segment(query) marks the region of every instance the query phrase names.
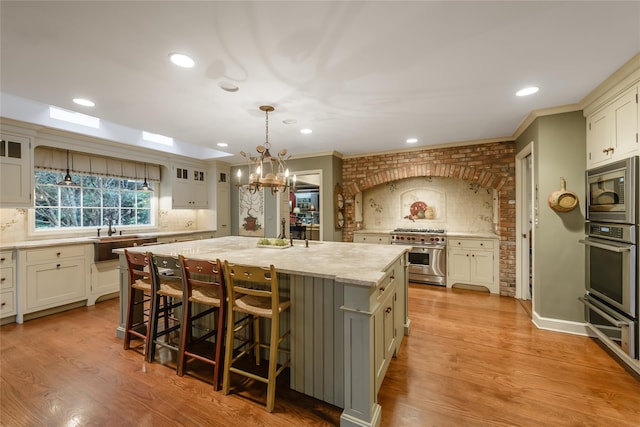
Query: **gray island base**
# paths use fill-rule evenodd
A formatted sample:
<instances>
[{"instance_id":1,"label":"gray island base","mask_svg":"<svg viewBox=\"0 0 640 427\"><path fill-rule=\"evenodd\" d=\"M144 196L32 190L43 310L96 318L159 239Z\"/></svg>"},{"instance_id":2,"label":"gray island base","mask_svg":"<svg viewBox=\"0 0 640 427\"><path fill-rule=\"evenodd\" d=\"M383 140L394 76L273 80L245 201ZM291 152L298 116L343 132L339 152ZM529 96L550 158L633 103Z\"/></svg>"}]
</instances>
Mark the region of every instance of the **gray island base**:
<instances>
[{"instance_id":1,"label":"gray island base","mask_svg":"<svg viewBox=\"0 0 640 427\"><path fill-rule=\"evenodd\" d=\"M294 246L283 249L257 247L257 238L231 236L212 239L129 248L133 252L149 251L157 254L210 260L217 258L231 262L258 265L274 265L278 272L283 294L289 295L291 306L289 317L282 320L281 327L291 329L289 344L291 351L290 388L342 408L341 426L378 426L381 422L381 408L377 401L378 391L391 360L397 353L404 335L408 335L410 327L407 308L407 273L406 246L312 241L307 248L303 241L294 241ZM120 320L117 335L123 337L128 294L126 265L122 249L113 250L120 255L121 283Z\"/></svg>"}]
</instances>

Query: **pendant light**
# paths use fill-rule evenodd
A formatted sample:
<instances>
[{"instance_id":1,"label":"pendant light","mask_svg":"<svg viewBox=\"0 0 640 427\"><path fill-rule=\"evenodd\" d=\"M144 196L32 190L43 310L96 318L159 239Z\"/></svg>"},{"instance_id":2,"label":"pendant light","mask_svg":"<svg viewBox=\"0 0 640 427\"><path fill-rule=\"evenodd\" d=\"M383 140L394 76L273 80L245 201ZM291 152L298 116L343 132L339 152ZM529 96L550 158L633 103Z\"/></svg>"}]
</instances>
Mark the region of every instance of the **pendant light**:
<instances>
[{"instance_id":1,"label":"pendant light","mask_svg":"<svg viewBox=\"0 0 640 427\"><path fill-rule=\"evenodd\" d=\"M144 180L143 184L141 188L144 191L153 191L153 190L149 185L147 179L147 165L145 162L144 166L145 166Z\"/></svg>"},{"instance_id":2,"label":"pendant light","mask_svg":"<svg viewBox=\"0 0 640 427\"><path fill-rule=\"evenodd\" d=\"M57 183L57 185L62 186L68 186L66 187L73 186L78 186L78 184L73 181L70 174L69 163L69 150L67 150L67 163L66 174L63 179L63 180Z\"/></svg>"}]
</instances>

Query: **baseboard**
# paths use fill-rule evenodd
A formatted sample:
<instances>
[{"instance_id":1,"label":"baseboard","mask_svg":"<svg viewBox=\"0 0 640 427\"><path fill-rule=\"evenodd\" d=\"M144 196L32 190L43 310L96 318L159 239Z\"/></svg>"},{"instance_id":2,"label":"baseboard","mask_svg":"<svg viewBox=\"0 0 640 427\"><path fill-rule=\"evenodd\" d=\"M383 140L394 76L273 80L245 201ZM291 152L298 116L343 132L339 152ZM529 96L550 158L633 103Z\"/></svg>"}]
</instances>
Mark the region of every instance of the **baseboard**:
<instances>
[{"instance_id":1,"label":"baseboard","mask_svg":"<svg viewBox=\"0 0 640 427\"><path fill-rule=\"evenodd\" d=\"M532 317L532 322L540 329L566 333L577 335L593 337L593 335L585 322L577 322L548 318L540 316L534 310Z\"/></svg>"}]
</instances>

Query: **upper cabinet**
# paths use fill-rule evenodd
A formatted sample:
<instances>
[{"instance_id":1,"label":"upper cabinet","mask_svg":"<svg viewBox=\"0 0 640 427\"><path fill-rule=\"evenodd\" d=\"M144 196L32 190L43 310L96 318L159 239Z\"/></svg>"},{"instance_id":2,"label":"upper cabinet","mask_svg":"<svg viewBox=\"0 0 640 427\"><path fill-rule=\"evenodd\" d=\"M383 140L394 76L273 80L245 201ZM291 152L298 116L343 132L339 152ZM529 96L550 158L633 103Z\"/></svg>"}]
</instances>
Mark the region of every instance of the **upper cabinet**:
<instances>
[{"instance_id":1,"label":"upper cabinet","mask_svg":"<svg viewBox=\"0 0 640 427\"><path fill-rule=\"evenodd\" d=\"M636 84L611 101L600 109L587 116L587 169L614 161L640 154L639 131L640 113L638 107L638 85Z\"/></svg>"},{"instance_id":2,"label":"upper cabinet","mask_svg":"<svg viewBox=\"0 0 640 427\"><path fill-rule=\"evenodd\" d=\"M206 168L184 163L174 163L171 170L172 176L171 180L172 186L172 208L181 208L204 209L208 208L208 200L209 196L208 191L207 176L207 172Z\"/></svg>"},{"instance_id":3,"label":"upper cabinet","mask_svg":"<svg viewBox=\"0 0 640 427\"><path fill-rule=\"evenodd\" d=\"M33 207L31 184L32 180L31 167L31 159L30 138L21 136L2 133L0 137L0 207Z\"/></svg>"}]
</instances>

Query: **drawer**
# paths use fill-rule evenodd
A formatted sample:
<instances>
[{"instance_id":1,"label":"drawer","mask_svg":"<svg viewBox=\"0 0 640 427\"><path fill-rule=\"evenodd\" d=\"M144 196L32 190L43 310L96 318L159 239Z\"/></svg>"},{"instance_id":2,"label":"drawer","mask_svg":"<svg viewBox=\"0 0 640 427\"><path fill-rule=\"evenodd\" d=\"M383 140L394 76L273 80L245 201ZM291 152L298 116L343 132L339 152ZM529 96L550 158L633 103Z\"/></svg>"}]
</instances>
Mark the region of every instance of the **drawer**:
<instances>
[{"instance_id":1,"label":"drawer","mask_svg":"<svg viewBox=\"0 0 640 427\"><path fill-rule=\"evenodd\" d=\"M396 286L396 272L398 267L394 265L392 268L390 268L383 280L382 280L378 286L378 291L377 300L380 301L384 300L389 294L393 292Z\"/></svg>"},{"instance_id":2,"label":"drawer","mask_svg":"<svg viewBox=\"0 0 640 427\"><path fill-rule=\"evenodd\" d=\"M354 243L363 243L384 244L390 244L391 239L390 235L376 234L355 234L354 237Z\"/></svg>"},{"instance_id":3,"label":"drawer","mask_svg":"<svg viewBox=\"0 0 640 427\"><path fill-rule=\"evenodd\" d=\"M81 257L85 256L85 246L71 246L62 246L40 249L28 250L26 254L26 262L29 264L44 262L54 261L59 259L75 257Z\"/></svg>"},{"instance_id":4,"label":"drawer","mask_svg":"<svg viewBox=\"0 0 640 427\"><path fill-rule=\"evenodd\" d=\"M13 264L13 252L11 251L3 251L1 252L0 253L0 267L8 266Z\"/></svg>"},{"instance_id":5,"label":"drawer","mask_svg":"<svg viewBox=\"0 0 640 427\"><path fill-rule=\"evenodd\" d=\"M494 240L479 240L453 239L449 239L449 244L448 242L449 247L460 247L478 249L492 249L494 246Z\"/></svg>"},{"instance_id":6,"label":"drawer","mask_svg":"<svg viewBox=\"0 0 640 427\"><path fill-rule=\"evenodd\" d=\"M15 294L12 290L8 292L0 292L0 317L2 317L15 314Z\"/></svg>"},{"instance_id":7,"label":"drawer","mask_svg":"<svg viewBox=\"0 0 640 427\"><path fill-rule=\"evenodd\" d=\"M10 289L14 288L14 271L13 267L2 267L0 270L0 290Z\"/></svg>"}]
</instances>

